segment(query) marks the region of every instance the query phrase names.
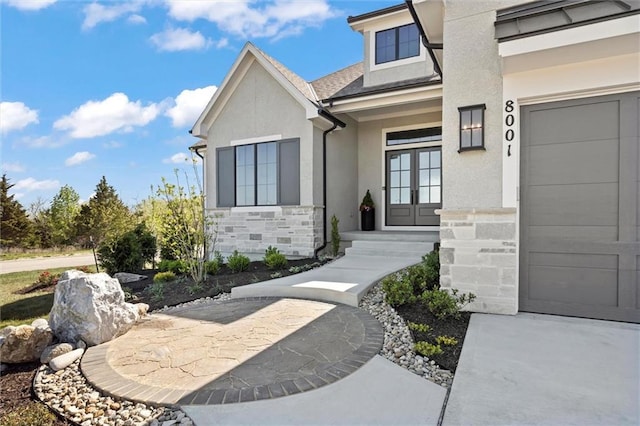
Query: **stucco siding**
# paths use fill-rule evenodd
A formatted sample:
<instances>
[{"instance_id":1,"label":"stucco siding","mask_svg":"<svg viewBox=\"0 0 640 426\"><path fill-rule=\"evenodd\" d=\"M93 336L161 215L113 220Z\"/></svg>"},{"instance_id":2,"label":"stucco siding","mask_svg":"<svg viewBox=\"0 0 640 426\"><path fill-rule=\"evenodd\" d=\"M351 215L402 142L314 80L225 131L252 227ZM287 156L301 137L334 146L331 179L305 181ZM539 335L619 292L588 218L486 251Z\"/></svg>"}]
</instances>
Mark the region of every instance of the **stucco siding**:
<instances>
[{"instance_id":1,"label":"stucco siding","mask_svg":"<svg viewBox=\"0 0 640 426\"><path fill-rule=\"evenodd\" d=\"M216 189L215 160L216 148L228 146L234 141L273 135L281 135L282 139L291 138L300 138L300 205L313 205L312 188L314 167L313 158L313 124L307 120L304 108L268 73L258 63L254 62L236 88L208 132L207 167L207 208L216 208Z\"/></svg>"}]
</instances>

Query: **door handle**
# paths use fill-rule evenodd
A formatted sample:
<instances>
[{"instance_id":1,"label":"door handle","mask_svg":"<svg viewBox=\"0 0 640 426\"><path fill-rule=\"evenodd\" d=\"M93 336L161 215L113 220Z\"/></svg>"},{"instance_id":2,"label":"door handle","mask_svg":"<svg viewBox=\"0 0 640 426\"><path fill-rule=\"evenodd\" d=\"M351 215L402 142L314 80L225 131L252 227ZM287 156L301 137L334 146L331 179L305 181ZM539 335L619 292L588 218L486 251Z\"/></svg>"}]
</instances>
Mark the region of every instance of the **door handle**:
<instances>
[{"instance_id":1,"label":"door handle","mask_svg":"<svg viewBox=\"0 0 640 426\"><path fill-rule=\"evenodd\" d=\"M410 205L414 205L414 191L412 190L410 190Z\"/></svg>"}]
</instances>

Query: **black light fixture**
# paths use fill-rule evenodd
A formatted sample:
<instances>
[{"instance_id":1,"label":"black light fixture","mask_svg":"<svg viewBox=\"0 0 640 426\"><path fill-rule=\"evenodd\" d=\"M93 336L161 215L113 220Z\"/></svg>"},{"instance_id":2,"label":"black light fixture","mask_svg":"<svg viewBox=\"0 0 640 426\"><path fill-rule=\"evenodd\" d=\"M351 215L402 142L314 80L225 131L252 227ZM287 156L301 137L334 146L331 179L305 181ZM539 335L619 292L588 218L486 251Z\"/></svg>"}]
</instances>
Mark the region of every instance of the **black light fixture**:
<instances>
[{"instance_id":1,"label":"black light fixture","mask_svg":"<svg viewBox=\"0 0 640 426\"><path fill-rule=\"evenodd\" d=\"M486 104L479 104L477 105L467 106L458 108L460 117L459 132L460 145L458 153L459 152L470 150L485 150L484 143L484 112L486 108Z\"/></svg>"}]
</instances>

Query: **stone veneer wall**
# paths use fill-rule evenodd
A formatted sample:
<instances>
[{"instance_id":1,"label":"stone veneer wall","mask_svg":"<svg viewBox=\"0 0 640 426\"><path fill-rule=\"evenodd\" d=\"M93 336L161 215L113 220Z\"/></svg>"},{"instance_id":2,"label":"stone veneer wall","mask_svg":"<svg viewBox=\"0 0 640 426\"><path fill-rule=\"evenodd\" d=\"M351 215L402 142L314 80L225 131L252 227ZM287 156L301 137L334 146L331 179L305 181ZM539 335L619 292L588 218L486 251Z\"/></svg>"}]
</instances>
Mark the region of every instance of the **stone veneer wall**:
<instances>
[{"instance_id":1,"label":"stone veneer wall","mask_svg":"<svg viewBox=\"0 0 640 426\"><path fill-rule=\"evenodd\" d=\"M501 208L500 209L440 210L440 231L441 247L440 251L441 273L440 283L442 288L454 288L464 293L473 292L477 297L475 302L467 307L469 311L502 314L516 314L518 307L518 295L516 229L516 208Z\"/></svg>"},{"instance_id":2,"label":"stone veneer wall","mask_svg":"<svg viewBox=\"0 0 640 426\"><path fill-rule=\"evenodd\" d=\"M208 209L207 212L217 224L218 234L216 249L227 255L237 250L255 260L261 259L269 246L275 247L289 258L297 258L312 257L315 249L322 243L322 208L311 206L276 206L272 207L249 207Z\"/></svg>"}]
</instances>

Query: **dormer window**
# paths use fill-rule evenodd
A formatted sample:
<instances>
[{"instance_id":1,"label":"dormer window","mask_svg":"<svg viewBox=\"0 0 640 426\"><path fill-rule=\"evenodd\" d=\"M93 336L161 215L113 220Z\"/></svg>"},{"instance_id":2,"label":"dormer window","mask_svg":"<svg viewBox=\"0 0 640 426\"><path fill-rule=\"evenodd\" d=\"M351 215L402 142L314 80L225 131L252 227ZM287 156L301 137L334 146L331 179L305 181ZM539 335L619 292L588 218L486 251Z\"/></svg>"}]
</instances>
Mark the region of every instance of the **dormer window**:
<instances>
[{"instance_id":1,"label":"dormer window","mask_svg":"<svg viewBox=\"0 0 640 426\"><path fill-rule=\"evenodd\" d=\"M402 26L377 32L375 39L376 44L375 49L375 63L380 64L398 60L417 56L420 54L419 41L419 33L416 24L409 24Z\"/></svg>"}]
</instances>

